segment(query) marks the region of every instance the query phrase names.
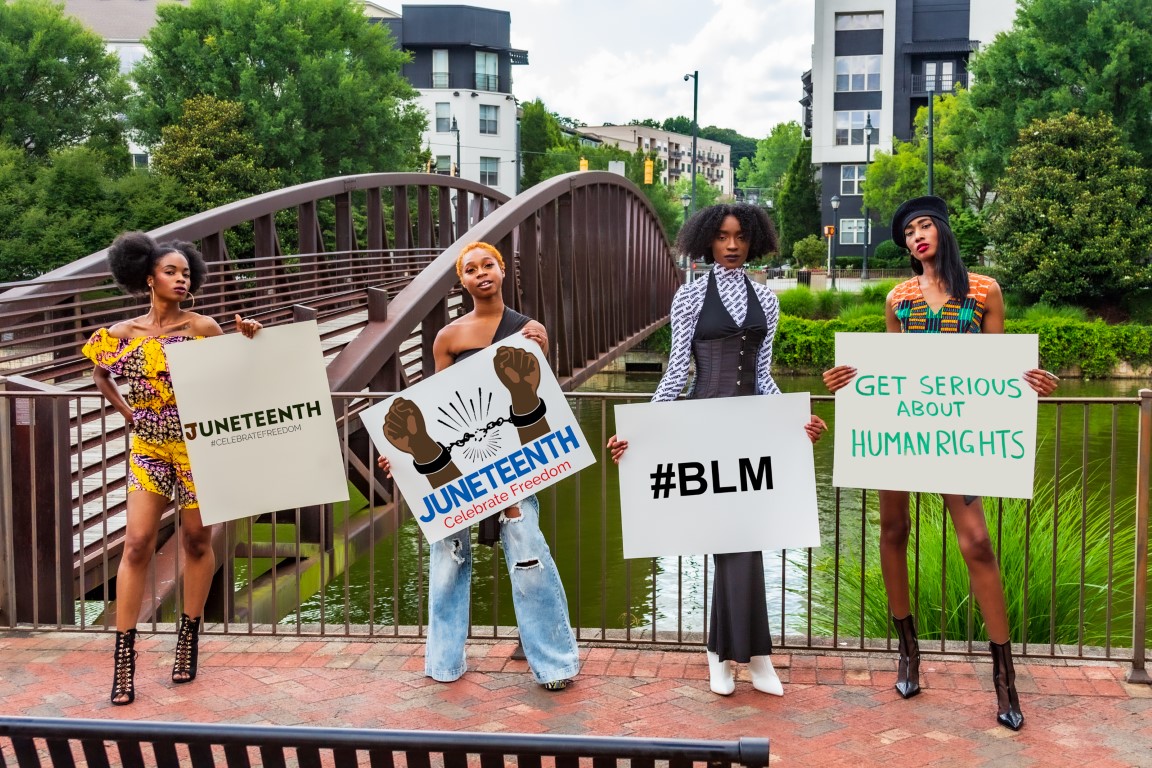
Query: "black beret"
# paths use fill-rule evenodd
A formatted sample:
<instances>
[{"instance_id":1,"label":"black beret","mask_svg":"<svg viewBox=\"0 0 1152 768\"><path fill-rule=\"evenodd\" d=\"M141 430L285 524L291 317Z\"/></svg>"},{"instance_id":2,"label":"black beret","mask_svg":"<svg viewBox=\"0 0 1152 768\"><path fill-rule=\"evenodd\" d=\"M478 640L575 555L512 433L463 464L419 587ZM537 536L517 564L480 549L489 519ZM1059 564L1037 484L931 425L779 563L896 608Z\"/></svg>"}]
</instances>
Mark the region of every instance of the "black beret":
<instances>
[{"instance_id":1,"label":"black beret","mask_svg":"<svg viewBox=\"0 0 1152 768\"><path fill-rule=\"evenodd\" d=\"M892 240L899 245L903 245L905 241L904 232L907 225L915 219L926 215L935 217L947 222L949 218L947 204L943 199L935 196L923 196L908 200L901 204L893 215L891 222Z\"/></svg>"}]
</instances>

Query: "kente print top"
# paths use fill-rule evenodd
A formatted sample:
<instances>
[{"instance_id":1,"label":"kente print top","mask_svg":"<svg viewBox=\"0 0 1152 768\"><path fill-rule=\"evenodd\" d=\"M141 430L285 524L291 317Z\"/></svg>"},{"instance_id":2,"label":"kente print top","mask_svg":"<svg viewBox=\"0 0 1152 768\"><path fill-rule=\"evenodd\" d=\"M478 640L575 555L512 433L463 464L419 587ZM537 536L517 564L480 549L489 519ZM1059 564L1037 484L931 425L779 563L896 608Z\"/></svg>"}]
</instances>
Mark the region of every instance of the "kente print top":
<instances>
[{"instance_id":1,"label":"kente print top","mask_svg":"<svg viewBox=\"0 0 1152 768\"><path fill-rule=\"evenodd\" d=\"M987 276L969 273L969 292L963 300L951 296L937 313L930 308L922 293L918 278L913 278L897 285L893 291L892 300L895 314L901 325L901 331L908 333L980 333L988 292L996 282Z\"/></svg>"},{"instance_id":2,"label":"kente print top","mask_svg":"<svg viewBox=\"0 0 1152 768\"><path fill-rule=\"evenodd\" d=\"M715 280L722 303L737 324L743 324L747 314L748 304L745 268L729 269L716 264L710 272L679 288L673 300L671 310L672 340L668 366L652 399L655 403L675 400L683 389L688 377L696 324L703 306L709 280ZM752 282L753 291L760 301L767 323L767 334L757 354L756 369L756 394L779 394L780 390L771 376L772 346L779 317L779 303L777 297L766 285Z\"/></svg>"},{"instance_id":3,"label":"kente print top","mask_svg":"<svg viewBox=\"0 0 1152 768\"><path fill-rule=\"evenodd\" d=\"M95 332L83 348L82 353L95 364L114 374L128 379L129 385L126 401L133 411L133 431L136 437L149 443L162 444L183 440L182 432L165 351L168 345L204 337L179 335L122 339L112 336L107 329L101 328Z\"/></svg>"}]
</instances>

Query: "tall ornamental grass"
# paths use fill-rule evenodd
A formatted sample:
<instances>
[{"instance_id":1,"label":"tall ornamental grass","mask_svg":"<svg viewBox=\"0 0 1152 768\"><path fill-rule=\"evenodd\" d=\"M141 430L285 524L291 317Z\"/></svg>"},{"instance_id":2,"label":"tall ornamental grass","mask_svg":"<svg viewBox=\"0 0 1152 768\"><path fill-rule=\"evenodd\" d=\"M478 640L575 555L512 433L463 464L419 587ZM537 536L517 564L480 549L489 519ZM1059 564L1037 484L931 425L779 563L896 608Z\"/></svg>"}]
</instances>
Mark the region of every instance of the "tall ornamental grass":
<instances>
[{"instance_id":1,"label":"tall ornamental grass","mask_svg":"<svg viewBox=\"0 0 1152 768\"><path fill-rule=\"evenodd\" d=\"M985 499L985 511L993 546L999 557L1013 642L1131 646L1134 557L1134 498L1130 495L1111 499L1108 482L1084 483L1099 490L1082 491L1080 472L1067 472L1061 479L1058 499L1053 481L1041 482L1032 503L1014 499ZM970 590L968 574L955 537L938 494L913 494L911 501L912 529L908 550L913 609L921 639L987 640L985 626ZM889 637L889 612L880 569L878 499L872 490L868 494L868 527L862 567L860 542L850 540L850 531L859 531L859 522L845 518L841 525L837 631L840 636ZM835 553L825 546L812 578L812 632L832 637L836 582Z\"/></svg>"}]
</instances>

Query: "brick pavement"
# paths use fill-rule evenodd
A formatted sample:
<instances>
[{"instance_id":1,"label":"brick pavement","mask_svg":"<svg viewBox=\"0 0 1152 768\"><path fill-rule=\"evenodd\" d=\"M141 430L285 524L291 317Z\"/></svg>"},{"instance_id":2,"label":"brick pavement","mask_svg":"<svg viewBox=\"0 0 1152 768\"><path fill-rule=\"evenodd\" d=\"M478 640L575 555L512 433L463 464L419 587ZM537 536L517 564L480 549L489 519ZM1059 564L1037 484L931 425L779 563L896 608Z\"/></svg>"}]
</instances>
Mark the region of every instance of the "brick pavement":
<instances>
[{"instance_id":1,"label":"brick pavement","mask_svg":"<svg viewBox=\"0 0 1152 768\"><path fill-rule=\"evenodd\" d=\"M742 669L736 694L722 699L709 692L703 652L585 647L583 673L569 690L550 694L531 682L526 663L509 660L515 643L504 641L471 641L469 672L455 684L439 684L422 676L423 643L387 640L204 636L201 645L200 677L190 685L175 686L169 681L173 635L144 636L138 644L137 701L129 707L108 704L112 637L106 634L0 632L0 713L38 716L419 729L566 733L691 738L771 737L773 766L1090 766L1094 768L1152 765L1152 689L1125 683L1122 665L1017 663L1018 683L1027 724L1015 734L995 724L990 662L925 659L922 666L923 695L905 702L893 691L894 658L781 653L773 658L785 684L786 696L777 699L754 691Z\"/></svg>"}]
</instances>

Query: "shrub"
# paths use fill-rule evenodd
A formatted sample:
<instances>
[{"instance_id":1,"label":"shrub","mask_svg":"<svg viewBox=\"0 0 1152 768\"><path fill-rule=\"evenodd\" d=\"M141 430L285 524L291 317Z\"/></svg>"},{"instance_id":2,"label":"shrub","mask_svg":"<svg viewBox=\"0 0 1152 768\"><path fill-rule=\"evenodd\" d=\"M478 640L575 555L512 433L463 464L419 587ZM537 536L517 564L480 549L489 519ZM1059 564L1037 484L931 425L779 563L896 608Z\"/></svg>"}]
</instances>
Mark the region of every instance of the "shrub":
<instances>
[{"instance_id":1,"label":"shrub","mask_svg":"<svg viewBox=\"0 0 1152 768\"><path fill-rule=\"evenodd\" d=\"M783 291L778 296L780 310L782 314L796 317L811 318L815 315L816 305L815 295L807 286L796 286L798 287Z\"/></svg>"},{"instance_id":2,"label":"shrub","mask_svg":"<svg viewBox=\"0 0 1152 768\"><path fill-rule=\"evenodd\" d=\"M812 234L798 241L793 246L793 257L798 267L818 267L826 264L827 250L825 243L819 236Z\"/></svg>"}]
</instances>

